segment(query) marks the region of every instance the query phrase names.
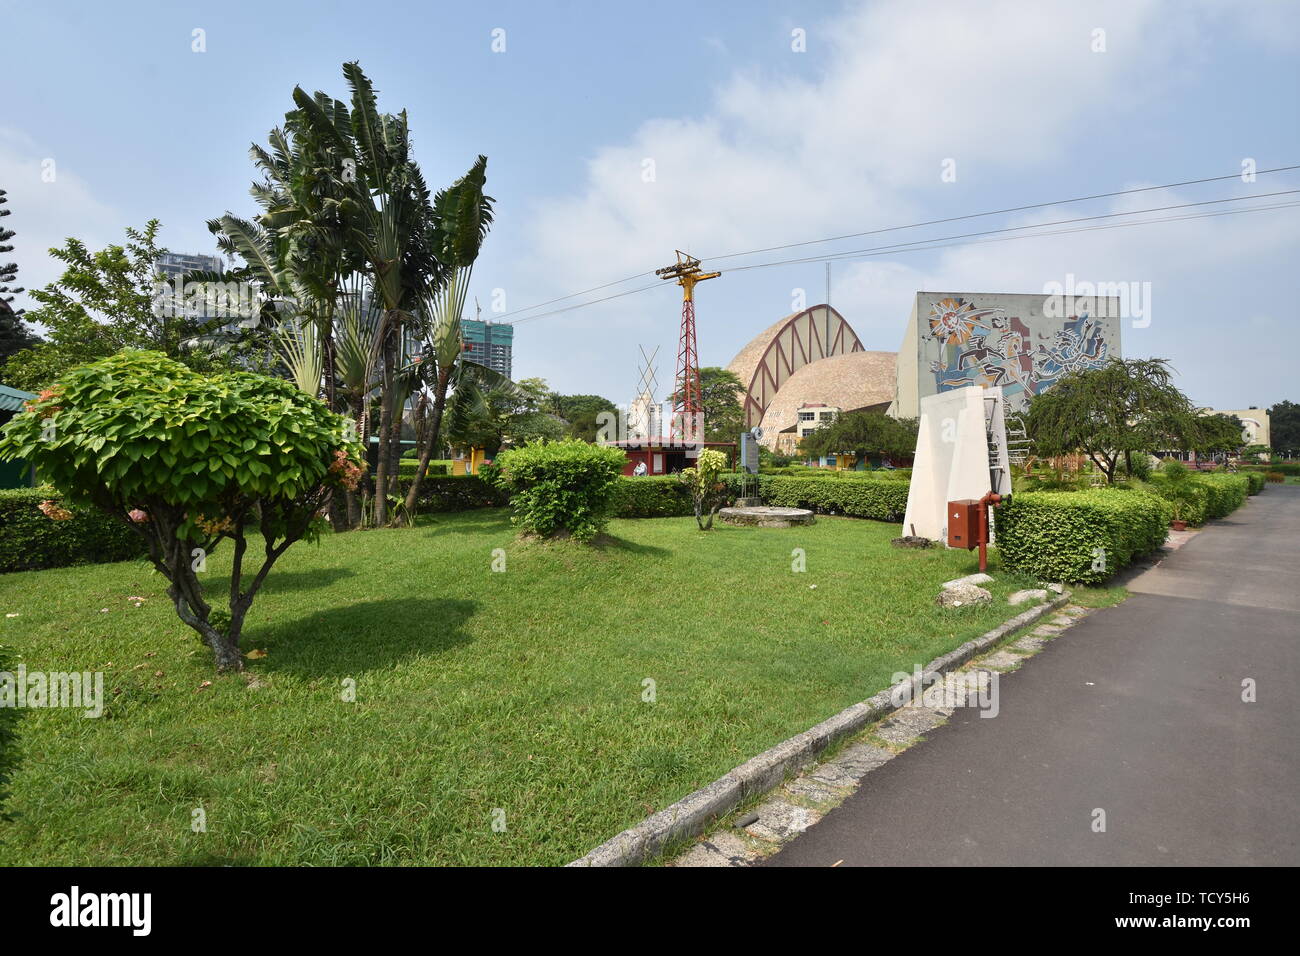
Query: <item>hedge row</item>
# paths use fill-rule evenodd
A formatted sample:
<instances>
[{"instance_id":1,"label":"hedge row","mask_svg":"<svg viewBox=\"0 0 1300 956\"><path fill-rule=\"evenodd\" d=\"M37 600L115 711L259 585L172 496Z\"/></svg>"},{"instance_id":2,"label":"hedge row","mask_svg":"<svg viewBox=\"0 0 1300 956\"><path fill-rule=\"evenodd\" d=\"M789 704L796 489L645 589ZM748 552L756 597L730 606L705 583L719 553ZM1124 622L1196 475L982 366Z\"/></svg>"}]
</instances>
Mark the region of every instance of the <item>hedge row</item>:
<instances>
[{"instance_id":1,"label":"hedge row","mask_svg":"<svg viewBox=\"0 0 1300 956\"><path fill-rule=\"evenodd\" d=\"M117 561L144 556L146 549L142 538L123 523L99 512L80 509L73 510L73 518L54 521L38 509L45 500L63 508L62 496L49 489L0 489L0 572L46 569L73 565Z\"/></svg>"},{"instance_id":2,"label":"hedge row","mask_svg":"<svg viewBox=\"0 0 1300 956\"><path fill-rule=\"evenodd\" d=\"M1243 469L1256 470L1262 472L1275 471L1291 477L1300 477L1300 461L1287 461L1268 464L1255 464L1239 466Z\"/></svg>"},{"instance_id":3,"label":"hedge row","mask_svg":"<svg viewBox=\"0 0 1300 956\"><path fill-rule=\"evenodd\" d=\"M1239 472L1246 477L1249 483L1249 495L1253 496L1259 494L1263 489L1267 480L1265 472L1255 471Z\"/></svg>"},{"instance_id":4,"label":"hedge row","mask_svg":"<svg viewBox=\"0 0 1300 956\"><path fill-rule=\"evenodd\" d=\"M677 517L693 515L693 503L689 487L674 476L620 477L615 494L614 515L621 518Z\"/></svg>"},{"instance_id":5,"label":"hedge row","mask_svg":"<svg viewBox=\"0 0 1300 956\"><path fill-rule=\"evenodd\" d=\"M510 502L505 492L478 475L448 476L428 475L421 484L417 507L419 513L453 512L485 507L502 507ZM401 486L401 494L405 494L411 482L403 482Z\"/></svg>"},{"instance_id":6,"label":"hedge row","mask_svg":"<svg viewBox=\"0 0 1300 956\"><path fill-rule=\"evenodd\" d=\"M1141 555L1153 551L1164 543L1173 511L1172 503L1154 494L1139 490L1097 489L1073 492L1027 492L1014 495L1009 503L994 509L997 546L1004 570L1033 576L1039 580L1089 584L1100 583Z\"/></svg>"},{"instance_id":7,"label":"hedge row","mask_svg":"<svg viewBox=\"0 0 1300 956\"><path fill-rule=\"evenodd\" d=\"M773 476L760 484L760 495L765 503L776 506L807 508L819 513L828 513L889 521L901 521L905 513L910 483L895 479L862 477L844 481L828 481L823 479Z\"/></svg>"},{"instance_id":8,"label":"hedge row","mask_svg":"<svg viewBox=\"0 0 1300 956\"><path fill-rule=\"evenodd\" d=\"M1263 482L1244 473L1208 472L1189 472L1184 481L1189 488L1178 489L1167 477L1159 474L1152 475L1150 484L1158 495L1173 501L1180 493L1186 496L1187 506L1184 517L1190 524L1199 525L1210 519L1226 517L1243 504L1249 494L1256 494L1263 486Z\"/></svg>"}]
</instances>

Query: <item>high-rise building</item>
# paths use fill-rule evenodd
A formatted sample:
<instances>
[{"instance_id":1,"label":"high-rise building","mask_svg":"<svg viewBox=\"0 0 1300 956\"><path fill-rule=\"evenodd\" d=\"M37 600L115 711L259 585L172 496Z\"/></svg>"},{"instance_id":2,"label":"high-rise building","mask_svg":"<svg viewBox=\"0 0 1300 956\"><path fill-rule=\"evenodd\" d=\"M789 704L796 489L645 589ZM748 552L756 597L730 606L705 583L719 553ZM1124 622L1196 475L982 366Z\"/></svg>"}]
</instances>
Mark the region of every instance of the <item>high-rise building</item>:
<instances>
[{"instance_id":1,"label":"high-rise building","mask_svg":"<svg viewBox=\"0 0 1300 956\"><path fill-rule=\"evenodd\" d=\"M462 323L462 334L465 345L464 357L468 360L487 367L507 377L512 377L512 369L513 325L506 323L496 323L465 319Z\"/></svg>"},{"instance_id":2,"label":"high-rise building","mask_svg":"<svg viewBox=\"0 0 1300 956\"><path fill-rule=\"evenodd\" d=\"M156 265L157 271L170 279L180 278L189 272L203 271L224 273L223 260L217 255L191 254L167 252L160 255Z\"/></svg>"}]
</instances>

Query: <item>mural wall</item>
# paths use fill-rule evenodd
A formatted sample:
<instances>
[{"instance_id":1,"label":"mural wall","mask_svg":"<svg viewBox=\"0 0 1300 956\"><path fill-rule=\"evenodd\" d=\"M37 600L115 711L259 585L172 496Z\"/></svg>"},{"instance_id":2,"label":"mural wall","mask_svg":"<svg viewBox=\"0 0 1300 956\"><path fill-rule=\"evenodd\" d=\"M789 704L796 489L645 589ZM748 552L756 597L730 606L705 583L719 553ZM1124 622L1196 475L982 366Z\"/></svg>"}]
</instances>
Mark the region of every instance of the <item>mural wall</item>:
<instances>
[{"instance_id":1,"label":"mural wall","mask_svg":"<svg viewBox=\"0 0 1300 956\"><path fill-rule=\"evenodd\" d=\"M1002 387L1009 411L1023 411L1032 397L1046 390L1068 372L1101 366L1108 358L1120 356L1119 298L1077 299L1065 315L1053 314L1055 306L1043 295L1005 295L918 293L910 335L917 343L917 398L973 384Z\"/></svg>"}]
</instances>

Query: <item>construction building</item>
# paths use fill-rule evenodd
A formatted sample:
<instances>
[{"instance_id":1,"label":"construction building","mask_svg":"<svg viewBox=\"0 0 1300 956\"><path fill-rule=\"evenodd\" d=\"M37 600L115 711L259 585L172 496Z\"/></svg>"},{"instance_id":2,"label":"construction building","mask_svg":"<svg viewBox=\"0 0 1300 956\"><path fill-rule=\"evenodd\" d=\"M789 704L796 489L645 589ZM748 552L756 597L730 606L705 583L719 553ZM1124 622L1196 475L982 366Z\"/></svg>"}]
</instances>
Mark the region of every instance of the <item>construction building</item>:
<instances>
[{"instance_id":1,"label":"construction building","mask_svg":"<svg viewBox=\"0 0 1300 956\"><path fill-rule=\"evenodd\" d=\"M513 324L497 323L466 319L461 322L465 348L464 357L468 360L486 367L512 379Z\"/></svg>"}]
</instances>

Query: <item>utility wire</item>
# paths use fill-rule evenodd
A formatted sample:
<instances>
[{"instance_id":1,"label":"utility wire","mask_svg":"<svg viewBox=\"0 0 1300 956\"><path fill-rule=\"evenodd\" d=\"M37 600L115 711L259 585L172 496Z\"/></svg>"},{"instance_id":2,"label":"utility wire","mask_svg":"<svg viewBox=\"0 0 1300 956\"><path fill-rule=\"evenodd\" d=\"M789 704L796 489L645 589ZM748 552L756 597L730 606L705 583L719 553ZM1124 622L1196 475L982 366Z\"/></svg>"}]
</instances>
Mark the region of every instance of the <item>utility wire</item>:
<instances>
[{"instance_id":1,"label":"utility wire","mask_svg":"<svg viewBox=\"0 0 1300 956\"><path fill-rule=\"evenodd\" d=\"M767 252L909 229L1017 212L1165 189L1236 179L1240 179L1241 173L1236 173L1153 186L1142 187L1045 202L894 226L820 239L815 239L710 257L703 261L715 262ZM654 274L652 270L602 284L583 291L568 294L505 313L502 318L527 312L569 299L589 294ZM1300 169L1300 164L1256 170L1256 176ZM606 297L592 302L608 301Z\"/></svg>"},{"instance_id":2,"label":"utility wire","mask_svg":"<svg viewBox=\"0 0 1300 956\"><path fill-rule=\"evenodd\" d=\"M921 241L930 245L909 243L870 248L850 253L829 254L825 256L773 261L735 268L727 271L744 271L791 264L848 259L860 259L893 253L916 252L970 245L1010 241L1162 223L1234 215L1300 206L1299 201L1236 209L1147 219L1017 235L988 238L969 238L988 234L984 233L969 234L965 237L937 237ZM516 320L513 325L569 311L666 286L661 281L651 284L589 301L579 303ZM1015 228L1022 230L1110 217L1116 214L1110 216L1092 217ZM1145 212L1198 206L1202 203L1193 203L1150 210L1139 210L1123 215L1135 215ZM1286 195L1296 193L1300 190L1291 190L1267 195Z\"/></svg>"}]
</instances>

